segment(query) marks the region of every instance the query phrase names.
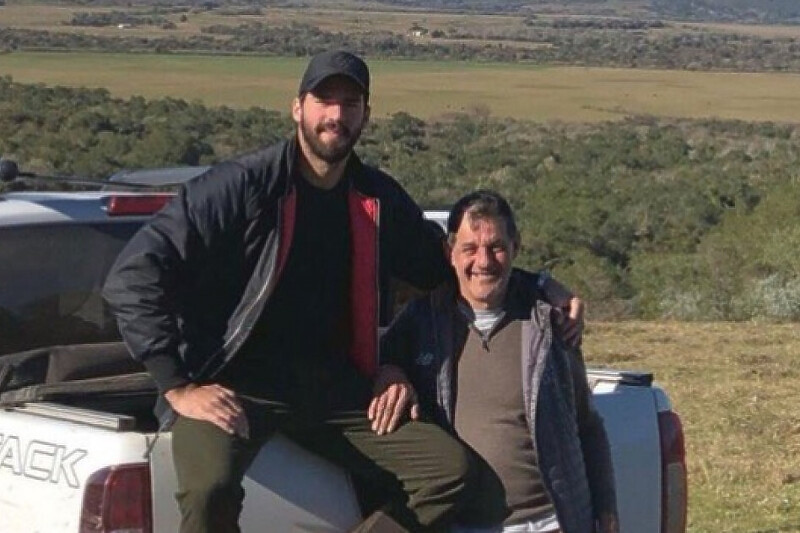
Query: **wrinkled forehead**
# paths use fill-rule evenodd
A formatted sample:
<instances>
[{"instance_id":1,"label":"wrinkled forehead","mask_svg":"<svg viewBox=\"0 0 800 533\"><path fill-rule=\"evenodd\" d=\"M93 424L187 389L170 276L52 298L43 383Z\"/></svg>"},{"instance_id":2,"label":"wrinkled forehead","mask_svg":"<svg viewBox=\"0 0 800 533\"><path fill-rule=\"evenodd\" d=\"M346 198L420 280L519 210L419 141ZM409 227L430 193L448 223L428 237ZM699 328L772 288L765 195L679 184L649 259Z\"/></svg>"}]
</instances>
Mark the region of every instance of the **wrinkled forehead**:
<instances>
[{"instance_id":1,"label":"wrinkled forehead","mask_svg":"<svg viewBox=\"0 0 800 533\"><path fill-rule=\"evenodd\" d=\"M508 229L507 222L502 216L486 213L479 210L468 209L464 214L459 231L460 234L462 228L468 229L472 232L476 232L480 230L489 231L496 234L500 237L505 238L510 240L510 234Z\"/></svg>"}]
</instances>

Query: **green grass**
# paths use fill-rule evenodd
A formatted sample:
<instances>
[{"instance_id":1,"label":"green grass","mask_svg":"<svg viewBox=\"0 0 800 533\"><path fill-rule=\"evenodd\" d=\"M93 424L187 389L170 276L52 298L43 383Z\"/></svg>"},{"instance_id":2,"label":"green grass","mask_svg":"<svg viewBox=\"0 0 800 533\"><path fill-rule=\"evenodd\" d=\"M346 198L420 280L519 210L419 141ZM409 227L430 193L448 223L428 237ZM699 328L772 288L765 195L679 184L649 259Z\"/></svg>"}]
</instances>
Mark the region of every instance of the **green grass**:
<instances>
[{"instance_id":1,"label":"green grass","mask_svg":"<svg viewBox=\"0 0 800 533\"><path fill-rule=\"evenodd\" d=\"M800 351L800 331L794 324L772 325L753 323L667 323L621 322L590 324L584 346L589 365L653 371L658 382L668 391L675 409L681 415L685 431L689 477L689 531L693 533L771 533L800 531L800 411L797 407L799 369L796 356Z\"/></svg>"},{"instance_id":2,"label":"green grass","mask_svg":"<svg viewBox=\"0 0 800 533\"><path fill-rule=\"evenodd\" d=\"M480 109L501 116L543 121L556 120L571 122L614 120L637 114L677 117L711 117L757 121L800 122L800 75L775 73L720 73L608 68L542 67L533 65L440 61L369 60L373 75L372 105L375 116L385 116L402 110L427 119L449 113ZM72 86L105 87L118 96L142 95L149 98L168 96L234 107L262 106L287 111L306 62L305 58L160 54L114 54L71 52L16 52L0 55L0 75L10 75L19 82Z\"/></svg>"}]
</instances>

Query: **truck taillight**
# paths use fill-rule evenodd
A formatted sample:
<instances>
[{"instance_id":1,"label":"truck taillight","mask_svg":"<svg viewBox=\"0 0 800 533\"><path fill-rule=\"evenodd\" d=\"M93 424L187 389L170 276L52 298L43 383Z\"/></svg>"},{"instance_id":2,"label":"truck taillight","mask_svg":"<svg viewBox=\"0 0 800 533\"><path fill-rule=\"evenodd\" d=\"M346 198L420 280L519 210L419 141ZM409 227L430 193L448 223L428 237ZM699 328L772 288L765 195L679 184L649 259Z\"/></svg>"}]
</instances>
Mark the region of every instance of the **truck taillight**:
<instances>
[{"instance_id":1,"label":"truck taillight","mask_svg":"<svg viewBox=\"0 0 800 533\"><path fill-rule=\"evenodd\" d=\"M159 193L157 194L135 195L117 195L108 197L107 202L107 213L111 216L133 216L150 215L154 214L162 208L174 195L170 193Z\"/></svg>"},{"instance_id":2,"label":"truck taillight","mask_svg":"<svg viewBox=\"0 0 800 533\"><path fill-rule=\"evenodd\" d=\"M152 533L152 510L150 472L148 463L117 465L99 470L90 476L84 493L81 517L80 533Z\"/></svg>"},{"instance_id":3,"label":"truck taillight","mask_svg":"<svg viewBox=\"0 0 800 533\"><path fill-rule=\"evenodd\" d=\"M662 520L661 533L685 533L687 524L687 474L685 460L685 450L683 430L679 416L670 410L658 414L662 464Z\"/></svg>"}]
</instances>

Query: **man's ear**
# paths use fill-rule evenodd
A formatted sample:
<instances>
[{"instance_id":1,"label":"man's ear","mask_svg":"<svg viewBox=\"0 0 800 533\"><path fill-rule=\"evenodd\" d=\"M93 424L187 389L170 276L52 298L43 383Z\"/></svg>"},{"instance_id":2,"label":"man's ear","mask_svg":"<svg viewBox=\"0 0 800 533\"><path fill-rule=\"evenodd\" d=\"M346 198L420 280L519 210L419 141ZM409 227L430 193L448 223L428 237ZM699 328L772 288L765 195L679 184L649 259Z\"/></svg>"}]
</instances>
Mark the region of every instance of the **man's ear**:
<instances>
[{"instance_id":1,"label":"man's ear","mask_svg":"<svg viewBox=\"0 0 800 533\"><path fill-rule=\"evenodd\" d=\"M369 121L371 113L371 108L369 104L365 104L364 116L362 122L362 127L366 126Z\"/></svg>"},{"instance_id":2,"label":"man's ear","mask_svg":"<svg viewBox=\"0 0 800 533\"><path fill-rule=\"evenodd\" d=\"M298 124L301 122L302 116L302 104L301 97L295 97L292 102L291 108L291 112L293 120Z\"/></svg>"}]
</instances>

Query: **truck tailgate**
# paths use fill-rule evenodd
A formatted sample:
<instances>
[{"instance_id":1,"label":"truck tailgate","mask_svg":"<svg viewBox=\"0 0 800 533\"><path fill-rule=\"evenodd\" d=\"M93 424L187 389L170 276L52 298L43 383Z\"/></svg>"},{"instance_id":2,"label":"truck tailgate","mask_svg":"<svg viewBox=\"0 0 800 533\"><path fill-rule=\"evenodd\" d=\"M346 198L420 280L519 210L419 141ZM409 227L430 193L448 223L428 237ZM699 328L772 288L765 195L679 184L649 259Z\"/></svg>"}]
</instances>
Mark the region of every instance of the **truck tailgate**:
<instances>
[{"instance_id":1,"label":"truck tailgate","mask_svg":"<svg viewBox=\"0 0 800 533\"><path fill-rule=\"evenodd\" d=\"M140 433L124 432L98 427L103 422L98 419L95 426L57 419L58 406L52 406L52 416L47 416L48 405L40 405L0 410L0 531L33 533L78 532L83 493L86 481L93 472L110 465L143 462L147 443L146 436ZM82 411L70 408L72 414L79 417Z\"/></svg>"},{"instance_id":2,"label":"truck tailgate","mask_svg":"<svg viewBox=\"0 0 800 533\"><path fill-rule=\"evenodd\" d=\"M604 421L610 444L615 476L618 508L620 520L620 533L659 532L661 527L661 462L659 429L654 387L647 385L631 385L599 379L594 386L593 400Z\"/></svg>"}]
</instances>

